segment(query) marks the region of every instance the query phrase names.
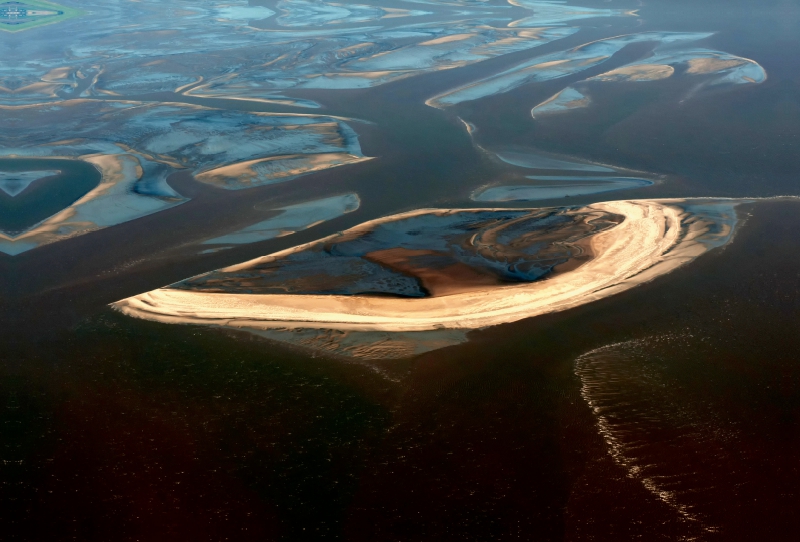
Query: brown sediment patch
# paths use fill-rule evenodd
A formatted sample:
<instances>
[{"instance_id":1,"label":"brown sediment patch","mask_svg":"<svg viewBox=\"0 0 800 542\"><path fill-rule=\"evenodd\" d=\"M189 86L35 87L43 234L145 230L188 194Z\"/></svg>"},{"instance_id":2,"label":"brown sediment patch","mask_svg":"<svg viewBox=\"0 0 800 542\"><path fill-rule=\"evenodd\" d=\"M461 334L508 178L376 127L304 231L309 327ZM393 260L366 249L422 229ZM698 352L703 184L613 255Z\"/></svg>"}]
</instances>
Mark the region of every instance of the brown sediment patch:
<instances>
[{"instance_id":1,"label":"brown sediment patch","mask_svg":"<svg viewBox=\"0 0 800 542\"><path fill-rule=\"evenodd\" d=\"M364 258L418 279L426 291L432 296L436 297L482 290L490 287L504 284L497 276L471 267L452 258L445 254L429 250L413 250L402 248L393 248L368 253ZM438 260L436 265L431 265L431 260Z\"/></svg>"}]
</instances>

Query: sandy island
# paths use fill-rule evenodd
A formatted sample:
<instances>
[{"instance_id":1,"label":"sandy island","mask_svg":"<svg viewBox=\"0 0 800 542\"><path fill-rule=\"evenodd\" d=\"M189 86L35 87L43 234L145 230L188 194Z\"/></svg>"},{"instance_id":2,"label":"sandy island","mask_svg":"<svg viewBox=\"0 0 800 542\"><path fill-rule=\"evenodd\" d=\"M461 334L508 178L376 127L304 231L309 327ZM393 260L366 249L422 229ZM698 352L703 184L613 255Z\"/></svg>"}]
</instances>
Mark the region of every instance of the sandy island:
<instances>
[{"instance_id":1,"label":"sandy island","mask_svg":"<svg viewBox=\"0 0 800 542\"><path fill-rule=\"evenodd\" d=\"M130 316L167 323L199 324L257 330L292 328L403 332L442 329L475 329L509 322L574 307L613 295L669 272L699 256L714 246L703 238L712 230L731 227L693 214L681 206L682 200L640 200L596 203L584 208L623 215L624 220L618 225L593 236L588 240L592 258L578 267L543 280L516 285L498 286L445 296L412 299L368 296L240 294L197 292L166 287L115 302L112 307Z\"/></svg>"}]
</instances>

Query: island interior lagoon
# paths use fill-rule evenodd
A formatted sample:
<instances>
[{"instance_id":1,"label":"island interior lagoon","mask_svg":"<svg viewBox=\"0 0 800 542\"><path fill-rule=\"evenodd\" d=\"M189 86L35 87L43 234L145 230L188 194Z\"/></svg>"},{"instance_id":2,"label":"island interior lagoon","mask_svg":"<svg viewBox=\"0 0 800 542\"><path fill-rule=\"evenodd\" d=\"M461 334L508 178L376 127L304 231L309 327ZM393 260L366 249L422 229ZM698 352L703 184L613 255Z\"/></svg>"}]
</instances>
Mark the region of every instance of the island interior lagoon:
<instances>
[{"instance_id":1,"label":"island interior lagoon","mask_svg":"<svg viewBox=\"0 0 800 542\"><path fill-rule=\"evenodd\" d=\"M0 531L4 540L153 541L710 541L797 540L800 514L800 3L790 0L230 0L30 0L0 2Z\"/></svg>"}]
</instances>

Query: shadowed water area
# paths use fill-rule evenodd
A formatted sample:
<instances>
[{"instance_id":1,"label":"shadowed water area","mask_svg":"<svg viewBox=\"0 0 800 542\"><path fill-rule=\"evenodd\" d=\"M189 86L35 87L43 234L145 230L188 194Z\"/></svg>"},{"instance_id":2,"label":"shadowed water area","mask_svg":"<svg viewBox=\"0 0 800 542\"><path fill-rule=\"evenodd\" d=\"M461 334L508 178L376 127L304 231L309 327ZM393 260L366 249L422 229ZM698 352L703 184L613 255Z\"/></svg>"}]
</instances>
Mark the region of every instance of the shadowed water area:
<instances>
[{"instance_id":1,"label":"shadowed water area","mask_svg":"<svg viewBox=\"0 0 800 542\"><path fill-rule=\"evenodd\" d=\"M795 540L798 527L800 372L797 328L800 311L800 160L800 64L797 59L800 5L790 1L445 1L337 2L294 0L125 2L61 0L64 19L0 34L0 114L0 462L0 528L8 540L614 540ZM708 220L696 254L652 280L555 312L485 328L441 329L412 333L321 328L285 330L293 339L210 325L181 325L128 317L108 305L170 285L180 292L317 295L430 303L458 293L531 286L581 271L605 245L591 241L625 223L608 211L585 221L586 205L613 200L676 198ZM278 258L250 261L307 244Z\"/></svg>"},{"instance_id":2,"label":"shadowed water area","mask_svg":"<svg viewBox=\"0 0 800 542\"><path fill-rule=\"evenodd\" d=\"M76 161L60 160L41 160L7 159L0 161L0 227L6 233L17 234L58 212L83 196L100 182L100 173L90 165Z\"/></svg>"}]
</instances>

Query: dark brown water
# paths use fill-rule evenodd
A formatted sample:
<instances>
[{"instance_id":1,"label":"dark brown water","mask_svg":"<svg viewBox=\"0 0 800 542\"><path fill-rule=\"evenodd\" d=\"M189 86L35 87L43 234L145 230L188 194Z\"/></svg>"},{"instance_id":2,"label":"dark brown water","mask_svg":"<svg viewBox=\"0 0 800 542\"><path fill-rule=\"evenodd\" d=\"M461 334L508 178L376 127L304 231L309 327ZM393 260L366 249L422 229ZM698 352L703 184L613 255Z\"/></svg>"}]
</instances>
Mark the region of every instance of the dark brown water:
<instances>
[{"instance_id":1,"label":"dark brown water","mask_svg":"<svg viewBox=\"0 0 800 542\"><path fill-rule=\"evenodd\" d=\"M112 312L106 304L201 273L320 238L376 217L421 207L469 207L472 190L490 182L517 182L526 173L500 162L482 149L535 149L648 173L661 181L651 188L600 195L604 198L797 195L799 79L796 54L800 10L795 2L645 2L636 18L592 24L560 43L365 90L294 90L290 95L321 102L323 113L354 117L364 154L376 160L310 175L289 183L230 193L203 185L184 172L171 176L170 185L191 201L166 211L0 260L0 527L9 540L350 540L354 541L455 540L795 540L798 528L800 384L800 200L760 200L739 209L743 220L733 243L647 285L571 311L474 332L467 343L400 361L356 362L295 351L245 334L137 321ZM768 71L766 83L687 96L690 89L679 81L597 87L592 108L531 122L530 109L574 80L536 84L441 111L423 105L431 96L534 57L609 36L644 31L718 31L705 45L756 60ZM264 210L349 191L360 194L360 210L290 236L199 256L199 241L264 219ZM177 101L239 110L293 112L298 109L251 102L161 94L126 97L148 101ZM46 191L55 210L97 183L95 170L75 171L50 182L69 191ZM616 54L604 69L583 74L577 80L639 57L638 44ZM45 203L23 211L28 222L52 214ZM584 197L548 202L552 206L598 200ZM458 116L479 127L473 140Z\"/></svg>"},{"instance_id":2,"label":"dark brown water","mask_svg":"<svg viewBox=\"0 0 800 542\"><path fill-rule=\"evenodd\" d=\"M129 539L189 538L290 539L346 538L354 540L439 539L506 539L536 533L541 539L608 540L617 538L750 540L767 532L772 540L790 540L796 527L799 375L795 345L798 284L797 202L758 202L733 244L653 283L577 310L474 333L472 342L402 362L352 363L285 352L250 336L140 322L105 311L70 329L10 344L3 375L4 523L35 538L108 539L123 529ZM627 465L616 462L584 397L587 384L594 400L620 399L610 407L615 443L627 446ZM646 466L646 473L675 495L675 503L665 502L628 471L631 465Z\"/></svg>"}]
</instances>

